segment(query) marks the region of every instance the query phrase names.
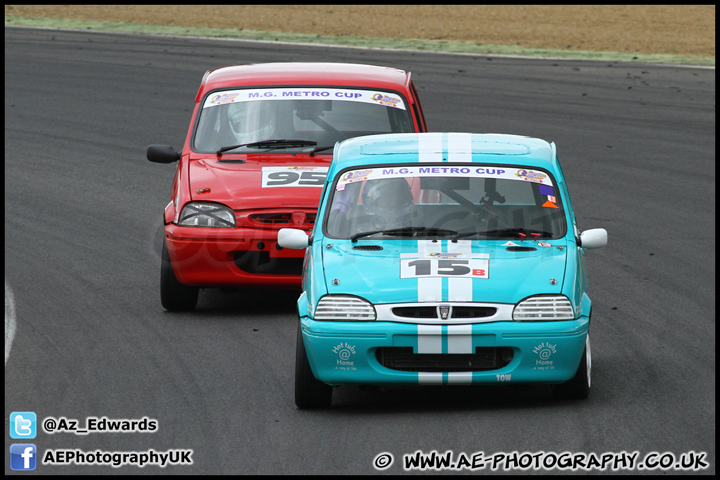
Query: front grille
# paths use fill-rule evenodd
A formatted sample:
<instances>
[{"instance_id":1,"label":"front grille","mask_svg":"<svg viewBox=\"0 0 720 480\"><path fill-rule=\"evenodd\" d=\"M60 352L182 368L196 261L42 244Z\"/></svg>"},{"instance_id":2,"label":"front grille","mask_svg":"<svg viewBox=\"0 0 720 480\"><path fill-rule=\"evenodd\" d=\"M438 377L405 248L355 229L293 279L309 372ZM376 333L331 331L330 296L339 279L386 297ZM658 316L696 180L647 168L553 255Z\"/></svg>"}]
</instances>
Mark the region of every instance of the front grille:
<instances>
[{"instance_id":1,"label":"front grille","mask_svg":"<svg viewBox=\"0 0 720 480\"><path fill-rule=\"evenodd\" d=\"M303 258L282 258L270 257L269 251L241 251L235 253L234 261L238 268L246 272L254 274L298 275L302 275L303 262Z\"/></svg>"},{"instance_id":2,"label":"front grille","mask_svg":"<svg viewBox=\"0 0 720 480\"><path fill-rule=\"evenodd\" d=\"M469 354L414 354L412 347L381 347L376 350L376 358L384 367L395 370L418 372L464 372L496 370L504 367L509 364L513 356L513 350L509 347L476 347L475 353Z\"/></svg>"},{"instance_id":3,"label":"front grille","mask_svg":"<svg viewBox=\"0 0 720 480\"><path fill-rule=\"evenodd\" d=\"M493 307L477 307L457 306L453 306L452 309L452 313L451 318L480 318L493 316L496 313L497 309Z\"/></svg>"},{"instance_id":4,"label":"front grille","mask_svg":"<svg viewBox=\"0 0 720 480\"><path fill-rule=\"evenodd\" d=\"M293 212L284 212L282 213L251 214L249 217L250 221L256 224L264 226L286 226L290 225L298 227L311 227L315 224L316 213L310 213L304 214L303 212L295 213L295 220L293 217Z\"/></svg>"},{"instance_id":5,"label":"front grille","mask_svg":"<svg viewBox=\"0 0 720 480\"><path fill-rule=\"evenodd\" d=\"M392 308L392 313L398 317L423 319L434 318L438 318L437 306L411 306L409 307L396 307ZM454 306L452 306L449 318L459 319L460 318L482 318L494 316L497 310L493 307Z\"/></svg>"},{"instance_id":6,"label":"front grille","mask_svg":"<svg viewBox=\"0 0 720 480\"><path fill-rule=\"evenodd\" d=\"M437 318L437 308L434 306L428 306L426 307L396 307L392 309L393 314L399 317L408 318Z\"/></svg>"}]
</instances>

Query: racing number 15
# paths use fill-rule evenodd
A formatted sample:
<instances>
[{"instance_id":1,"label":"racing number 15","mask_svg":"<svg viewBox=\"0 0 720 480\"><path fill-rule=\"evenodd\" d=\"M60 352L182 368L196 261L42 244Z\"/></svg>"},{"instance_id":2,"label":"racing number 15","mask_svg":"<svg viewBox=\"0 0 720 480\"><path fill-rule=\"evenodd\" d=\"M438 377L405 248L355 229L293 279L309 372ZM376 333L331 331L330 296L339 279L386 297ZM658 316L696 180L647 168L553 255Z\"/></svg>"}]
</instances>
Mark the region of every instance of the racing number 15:
<instances>
[{"instance_id":1,"label":"racing number 15","mask_svg":"<svg viewBox=\"0 0 720 480\"><path fill-rule=\"evenodd\" d=\"M487 278L487 260L479 259L414 259L401 261L401 278L434 277L458 277Z\"/></svg>"}]
</instances>

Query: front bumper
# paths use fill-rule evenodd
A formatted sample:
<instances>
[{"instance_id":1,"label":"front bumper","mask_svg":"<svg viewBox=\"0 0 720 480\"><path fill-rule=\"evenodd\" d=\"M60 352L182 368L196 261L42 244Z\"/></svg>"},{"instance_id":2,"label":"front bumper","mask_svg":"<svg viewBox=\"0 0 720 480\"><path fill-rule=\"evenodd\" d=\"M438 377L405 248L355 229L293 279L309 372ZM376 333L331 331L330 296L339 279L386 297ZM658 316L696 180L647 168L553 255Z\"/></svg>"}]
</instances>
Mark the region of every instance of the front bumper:
<instances>
[{"instance_id":1,"label":"front bumper","mask_svg":"<svg viewBox=\"0 0 720 480\"><path fill-rule=\"evenodd\" d=\"M205 287L241 287L245 286L299 289L301 285L302 264L304 256L304 250L284 249L277 244L277 230L267 230L247 228L222 229L216 228L181 227L174 224L169 224L164 227L168 252L174 272L179 282L185 285Z\"/></svg>"},{"instance_id":2,"label":"front bumper","mask_svg":"<svg viewBox=\"0 0 720 480\"><path fill-rule=\"evenodd\" d=\"M388 322L338 322L318 321L302 318L301 323L304 343L313 373L318 380L332 385L355 384L444 384L563 383L573 378L579 366L589 328L589 320L585 318L569 321L541 322L499 322L457 325L425 325Z\"/></svg>"}]
</instances>

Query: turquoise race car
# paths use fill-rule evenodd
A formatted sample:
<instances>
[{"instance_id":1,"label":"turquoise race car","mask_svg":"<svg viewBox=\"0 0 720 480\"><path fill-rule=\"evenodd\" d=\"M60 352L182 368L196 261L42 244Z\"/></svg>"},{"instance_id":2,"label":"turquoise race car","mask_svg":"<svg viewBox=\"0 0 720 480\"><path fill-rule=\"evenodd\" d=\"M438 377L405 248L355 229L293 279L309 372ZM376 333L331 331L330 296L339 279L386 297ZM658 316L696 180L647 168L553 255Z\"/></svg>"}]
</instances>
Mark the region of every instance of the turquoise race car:
<instances>
[{"instance_id":1,"label":"turquoise race car","mask_svg":"<svg viewBox=\"0 0 720 480\"><path fill-rule=\"evenodd\" d=\"M299 408L319 408L331 406L333 386L352 384L552 384L558 397L587 398L591 384L591 352L589 334L591 305L583 251L607 245L607 233L603 228L579 232L555 145L539 139L512 135L456 133L412 133L377 135L350 139L336 144L321 198L318 219L309 237L302 229L280 229L277 242L283 247L305 249L303 291L298 300L299 323L297 339L295 401Z\"/></svg>"}]
</instances>

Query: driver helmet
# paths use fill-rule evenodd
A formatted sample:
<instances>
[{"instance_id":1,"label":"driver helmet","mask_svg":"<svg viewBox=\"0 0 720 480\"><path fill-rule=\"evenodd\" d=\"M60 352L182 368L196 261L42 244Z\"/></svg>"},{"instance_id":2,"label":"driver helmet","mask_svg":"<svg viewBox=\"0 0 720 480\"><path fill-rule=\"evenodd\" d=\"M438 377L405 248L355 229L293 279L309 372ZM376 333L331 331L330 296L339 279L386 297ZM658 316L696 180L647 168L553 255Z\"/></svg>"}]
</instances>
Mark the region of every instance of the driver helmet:
<instances>
[{"instance_id":1,"label":"driver helmet","mask_svg":"<svg viewBox=\"0 0 720 480\"><path fill-rule=\"evenodd\" d=\"M398 227L409 226L409 221L414 210L414 203L413 196L410 186L406 180L401 178L369 180L363 190L362 196L363 208L377 227Z\"/></svg>"},{"instance_id":2,"label":"driver helmet","mask_svg":"<svg viewBox=\"0 0 720 480\"><path fill-rule=\"evenodd\" d=\"M226 111L229 125L235 138L238 143L247 143L272 139L274 134L275 126L274 116L269 109L269 102L241 102L229 104Z\"/></svg>"}]
</instances>

